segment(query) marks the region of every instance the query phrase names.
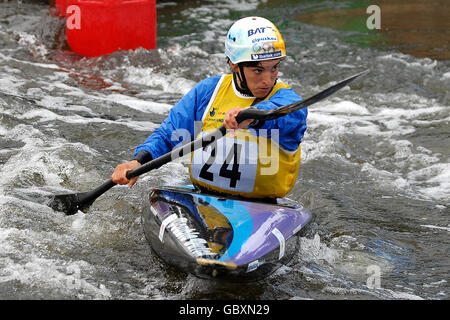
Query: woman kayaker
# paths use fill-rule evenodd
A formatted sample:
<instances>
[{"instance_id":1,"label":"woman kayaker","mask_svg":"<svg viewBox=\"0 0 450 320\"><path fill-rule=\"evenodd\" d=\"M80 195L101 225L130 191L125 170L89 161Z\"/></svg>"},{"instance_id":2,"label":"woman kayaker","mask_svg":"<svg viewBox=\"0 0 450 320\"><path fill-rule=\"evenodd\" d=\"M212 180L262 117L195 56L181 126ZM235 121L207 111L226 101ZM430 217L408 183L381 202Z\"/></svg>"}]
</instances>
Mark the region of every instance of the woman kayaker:
<instances>
[{"instance_id":1,"label":"woman kayaker","mask_svg":"<svg viewBox=\"0 0 450 320\"><path fill-rule=\"evenodd\" d=\"M189 169L190 177L193 184L209 191L255 198L267 198L284 197L293 187L296 181L300 163L300 144L306 129L307 109L303 109L275 120L261 121L246 120L238 124L235 117L242 109L253 106L259 109L271 109L301 100L292 88L277 80L280 64L286 56L285 42L274 24L265 18L257 17L248 17L236 21L228 31L225 42L225 54L232 73L227 75L211 77L200 82L171 109L168 116L143 144L135 149L133 160L117 166L111 178L116 184L127 184L131 188L139 178L126 179L126 173L149 161L169 152L183 141L190 140L205 132L216 129L223 124L228 130L227 135L208 147L193 152Z\"/></svg>"}]
</instances>

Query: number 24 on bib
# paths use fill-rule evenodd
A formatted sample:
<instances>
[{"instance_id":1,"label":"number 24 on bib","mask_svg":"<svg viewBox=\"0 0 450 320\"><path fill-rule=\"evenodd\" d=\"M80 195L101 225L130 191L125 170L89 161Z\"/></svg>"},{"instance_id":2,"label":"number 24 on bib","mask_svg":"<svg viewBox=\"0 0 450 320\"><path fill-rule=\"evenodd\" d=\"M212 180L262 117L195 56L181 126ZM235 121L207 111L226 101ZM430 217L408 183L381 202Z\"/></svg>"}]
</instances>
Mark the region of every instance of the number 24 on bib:
<instances>
[{"instance_id":1,"label":"number 24 on bib","mask_svg":"<svg viewBox=\"0 0 450 320\"><path fill-rule=\"evenodd\" d=\"M241 192L252 192L254 185L256 176L258 161L258 144L247 140L236 139L225 137L204 148L198 149L195 151L192 158L191 169L192 178L214 187L227 190Z\"/></svg>"}]
</instances>

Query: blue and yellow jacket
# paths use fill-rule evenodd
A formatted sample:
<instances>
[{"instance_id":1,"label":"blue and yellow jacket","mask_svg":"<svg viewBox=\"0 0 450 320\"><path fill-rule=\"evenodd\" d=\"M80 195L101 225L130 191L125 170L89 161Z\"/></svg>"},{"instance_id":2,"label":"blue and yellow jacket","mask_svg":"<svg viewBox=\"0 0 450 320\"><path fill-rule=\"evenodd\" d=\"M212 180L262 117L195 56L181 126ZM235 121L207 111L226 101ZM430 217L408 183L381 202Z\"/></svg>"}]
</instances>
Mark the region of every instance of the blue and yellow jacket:
<instances>
[{"instance_id":1,"label":"blue and yellow jacket","mask_svg":"<svg viewBox=\"0 0 450 320\"><path fill-rule=\"evenodd\" d=\"M249 197L282 197L294 186L300 162L300 144L306 130L307 109L303 109L274 120L267 120L256 129L240 130L235 138L226 136L218 141L223 140L222 145L217 145L215 150L200 150L193 153L190 169L191 180L196 184L217 191ZM134 153L135 159L142 163L166 154L181 143L195 139L200 132L216 129L222 124L225 112L234 107L249 107L255 101L254 97L243 96L235 87L231 74L222 76L210 77L200 82L171 109L168 116L162 123L147 139L144 143L137 147ZM294 90L281 82L277 82L267 98L253 106L259 109L271 109L289 104L302 99ZM238 150L256 151L261 161L250 161L249 154L239 157L244 166L237 168L235 162L223 164L219 161L224 161L235 146L239 147ZM213 175L225 172L225 176L233 175L232 181L218 177L219 181L214 181ZM205 161L210 158L211 152L217 158L213 165L205 169ZM276 163L276 166L271 166L272 170L268 170L267 163ZM242 148L237 146L242 143Z\"/></svg>"}]
</instances>

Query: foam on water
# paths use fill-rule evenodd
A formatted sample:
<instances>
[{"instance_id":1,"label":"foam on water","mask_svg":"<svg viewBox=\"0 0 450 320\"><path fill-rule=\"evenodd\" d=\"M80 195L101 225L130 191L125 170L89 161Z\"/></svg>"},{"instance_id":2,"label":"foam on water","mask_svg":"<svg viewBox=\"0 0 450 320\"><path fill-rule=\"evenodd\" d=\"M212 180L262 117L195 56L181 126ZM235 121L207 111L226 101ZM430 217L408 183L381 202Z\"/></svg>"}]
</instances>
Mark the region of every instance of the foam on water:
<instances>
[{"instance_id":1,"label":"foam on water","mask_svg":"<svg viewBox=\"0 0 450 320\"><path fill-rule=\"evenodd\" d=\"M449 117L445 118L439 117L443 113L448 112L448 108L435 103L430 107L430 101L414 96L406 96L402 94L394 95L390 99L384 95L380 97L381 107L377 107L361 105L351 101L341 101L335 98L330 100L337 102L324 102L312 107L308 117L310 131L324 128L319 137L313 137L313 141L305 140L302 148L306 150L303 162L310 161L324 156L337 155L336 150L342 135L352 134L369 136L376 144L388 144L394 148L394 154L388 154L394 160L393 165L398 169L392 172L377 169L377 159L358 166L360 170L375 174L381 183L391 182L394 187L407 188L409 195L417 194L420 198L424 197L444 201L450 198L449 177L449 163L441 163L443 155L432 151L424 147L416 146L409 141L401 138L417 131L415 124L418 118L425 116L430 120L424 121L429 125L449 123ZM392 106L382 107L388 101L401 101L401 106L408 106L408 110ZM341 159L351 164L351 152ZM375 159L379 157L384 161L381 153L377 153ZM409 171L403 172L405 168Z\"/></svg>"},{"instance_id":2,"label":"foam on water","mask_svg":"<svg viewBox=\"0 0 450 320\"><path fill-rule=\"evenodd\" d=\"M42 241L42 234L27 230L21 230L13 228L4 229L0 228L1 265L0 272L0 283L10 283L19 282L24 286L28 286L31 288L39 288L42 293L41 299L51 298L52 297L56 298L61 295L73 296L73 298L84 299L103 299L112 297L109 290L103 285L92 284L92 279L89 275L95 268L84 261L65 262L59 259L55 259L43 257L33 252L38 244L45 245ZM22 243L20 249L16 247L18 243ZM52 238L56 238L54 235L46 234ZM81 277L81 270L83 270L83 274L85 278Z\"/></svg>"},{"instance_id":3,"label":"foam on water","mask_svg":"<svg viewBox=\"0 0 450 320\"><path fill-rule=\"evenodd\" d=\"M315 234L313 238L308 238L304 237L300 238L301 247L298 256L300 262L302 275L307 278L308 282L314 284L323 286L322 292L329 293L336 295L343 295L369 297L375 297L385 299L416 300L423 300L424 298L414 293L415 289L407 286L397 286L391 289L385 285L384 281L385 277L390 275L395 267L395 262L390 260L390 256L378 255L375 256L370 253L371 249L361 243L354 237L345 235L333 238L328 245L321 240L319 235ZM380 281L375 288L369 278L374 274L374 269L379 271ZM445 279L435 283L437 284L446 283ZM305 297L297 296L296 299Z\"/></svg>"},{"instance_id":4,"label":"foam on water","mask_svg":"<svg viewBox=\"0 0 450 320\"><path fill-rule=\"evenodd\" d=\"M174 78L173 76L165 75L157 75L153 70L148 68L145 69L133 67L128 69L125 78L125 80L131 83L144 84L155 89L152 90L161 90L165 92L178 93L184 95L195 86L195 82L191 80L183 78ZM169 104L167 108L161 108L161 112L167 112L171 106Z\"/></svg>"},{"instance_id":5,"label":"foam on water","mask_svg":"<svg viewBox=\"0 0 450 320\"><path fill-rule=\"evenodd\" d=\"M38 182L43 186L58 186L62 180L61 176L77 174L77 167L75 162L69 162L60 157L60 154L71 149L78 153L95 156L97 153L86 145L79 143L69 143L65 140L61 138L55 137L51 140L35 128L25 125L18 125L15 128L8 130L4 137L15 141L21 141L25 145L17 150L16 154L10 157L6 163L0 169L2 176L2 187L9 185L21 186L22 176L24 177L23 182L26 183L26 176L37 176L44 181Z\"/></svg>"},{"instance_id":6,"label":"foam on water","mask_svg":"<svg viewBox=\"0 0 450 320\"><path fill-rule=\"evenodd\" d=\"M422 227L434 229L449 231L450 233L450 227L435 226L431 225L421 225Z\"/></svg>"}]
</instances>

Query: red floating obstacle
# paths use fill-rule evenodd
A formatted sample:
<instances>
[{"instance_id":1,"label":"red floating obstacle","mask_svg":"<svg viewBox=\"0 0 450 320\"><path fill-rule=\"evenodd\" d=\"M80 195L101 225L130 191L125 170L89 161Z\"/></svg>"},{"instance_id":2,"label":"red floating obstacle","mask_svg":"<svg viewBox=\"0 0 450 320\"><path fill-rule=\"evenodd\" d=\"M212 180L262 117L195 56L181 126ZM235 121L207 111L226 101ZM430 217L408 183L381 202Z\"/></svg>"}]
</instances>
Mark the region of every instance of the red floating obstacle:
<instances>
[{"instance_id":1,"label":"red floating obstacle","mask_svg":"<svg viewBox=\"0 0 450 320\"><path fill-rule=\"evenodd\" d=\"M111 53L117 50L127 50L142 47L146 49L156 49L156 0L57 0L56 6L60 8L61 15L66 14L66 35L68 43L72 50L83 55L91 57L103 55Z\"/></svg>"}]
</instances>

